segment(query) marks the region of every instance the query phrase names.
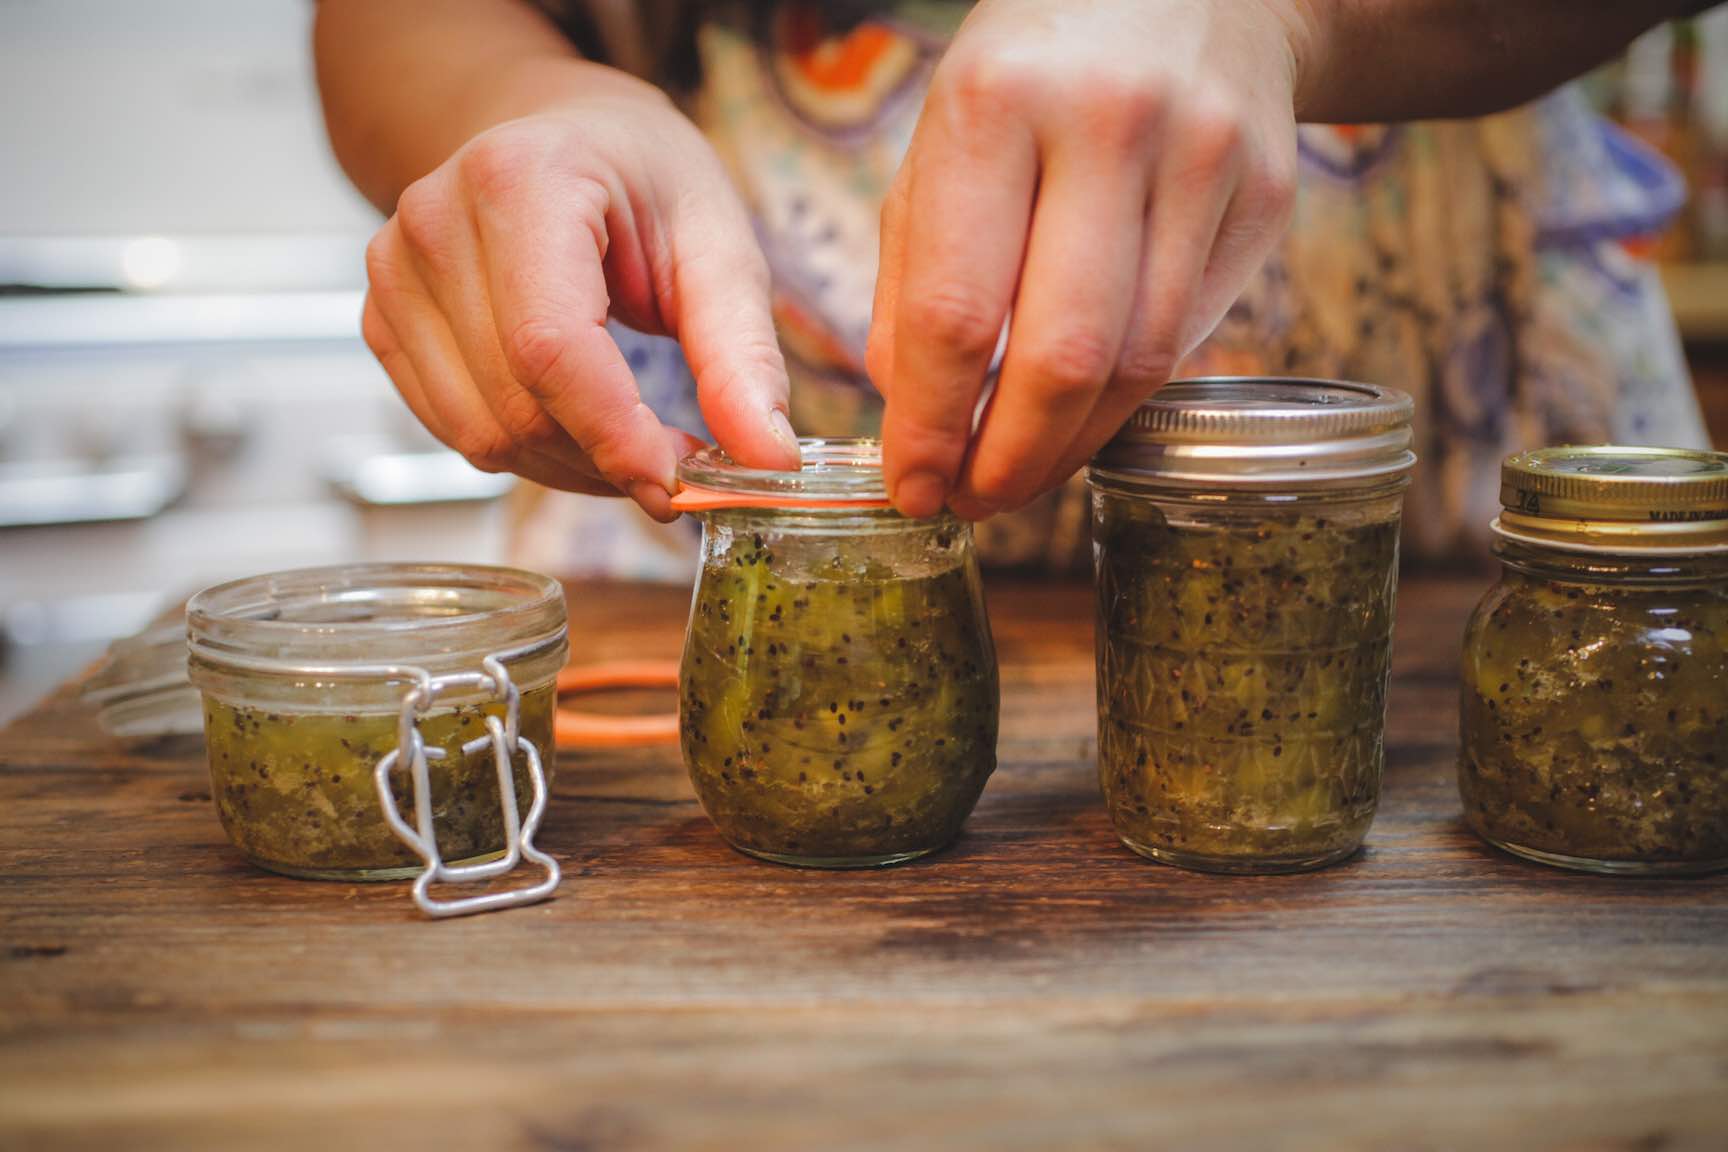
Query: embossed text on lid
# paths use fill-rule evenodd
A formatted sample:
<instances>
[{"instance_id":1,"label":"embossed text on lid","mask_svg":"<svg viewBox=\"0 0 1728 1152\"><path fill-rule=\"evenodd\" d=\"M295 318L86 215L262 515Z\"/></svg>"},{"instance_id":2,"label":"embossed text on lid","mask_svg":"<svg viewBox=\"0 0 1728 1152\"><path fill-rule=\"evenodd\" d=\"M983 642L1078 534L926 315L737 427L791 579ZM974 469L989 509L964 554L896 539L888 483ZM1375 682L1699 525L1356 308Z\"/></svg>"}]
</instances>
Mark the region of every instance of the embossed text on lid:
<instances>
[{"instance_id":1,"label":"embossed text on lid","mask_svg":"<svg viewBox=\"0 0 1728 1152\"><path fill-rule=\"evenodd\" d=\"M1544 448L1511 456L1502 464L1502 506L1527 515L1602 520L1652 521L1728 519L1728 453L1691 449L1603 445Z\"/></svg>"},{"instance_id":2,"label":"embossed text on lid","mask_svg":"<svg viewBox=\"0 0 1728 1152\"><path fill-rule=\"evenodd\" d=\"M1508 457L1502 467L1501 501L1504 511L1493 526L1502 538L1570 550L1628 553L1701 554L1728 551L1728 454L1695 449L1601 445L1544 448Z\"/></svg>"}]
</instances>

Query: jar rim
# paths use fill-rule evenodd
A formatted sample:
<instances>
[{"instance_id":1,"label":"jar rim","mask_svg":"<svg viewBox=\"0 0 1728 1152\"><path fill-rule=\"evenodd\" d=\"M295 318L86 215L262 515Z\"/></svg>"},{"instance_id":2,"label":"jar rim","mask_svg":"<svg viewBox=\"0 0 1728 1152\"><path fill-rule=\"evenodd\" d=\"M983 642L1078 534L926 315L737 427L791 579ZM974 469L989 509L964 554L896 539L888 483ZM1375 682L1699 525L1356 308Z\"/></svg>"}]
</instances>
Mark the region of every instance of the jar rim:
<instances>
[{"instance_id":1,"label":"jar rim","mask_svg":"<svg viewBox=\"0 0 1728 1152\"><path fill-rule=\"evenodd\" d=\"M449 667L473 668L488 654L510 661L524 659L564 645L566 626L562 586L552 578L520 569L480 565L375 563L296 569L233 580L198 592L187 604L187 633L194 673L199 665L255 672L339 677L349 668L373 672L381 666L415 666L436 672Z\"/></svg>"},{"instance_id":2,"label":"jar rim","mask_svg":"<svg viewBox=\"0 0 1728 1152\"><path fill-rule=\"evenodd\" d=\"M888 498L883 477L881 441L868 437L800 437L798 443L802 462L797 470L756 469L735 462L718 446L708 446L684 458L678 466L678 479L685 484L743 496L844 503L878 503Z\"/></svg>"}]
</instances>

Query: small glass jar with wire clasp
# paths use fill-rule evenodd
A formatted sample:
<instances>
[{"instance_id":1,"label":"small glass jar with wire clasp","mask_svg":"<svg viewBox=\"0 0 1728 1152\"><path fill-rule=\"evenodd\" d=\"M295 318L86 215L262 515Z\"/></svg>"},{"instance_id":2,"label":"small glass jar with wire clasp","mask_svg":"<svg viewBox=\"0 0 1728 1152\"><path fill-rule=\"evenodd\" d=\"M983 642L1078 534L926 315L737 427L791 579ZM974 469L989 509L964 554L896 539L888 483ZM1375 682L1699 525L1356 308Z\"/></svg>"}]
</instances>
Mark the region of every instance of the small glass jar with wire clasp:
<instances>
[{"instance_id":1,"label":"small glass jar with wire clasp","mask_svg":"<svg viewBox=\"0 0 1728 1152\"><path fill-rule=\"evenodd\" d=\"M203 698L212 795L230 841L253 863L286 875L309 879L386 880L420 876L415 898L434 916L520 902L521 890L452 901L433 900L425 890L432 881L483 879L505 872L524 856L540 864L555 887L557 866L532 846L551 772L556 677L567 653L564 598L558 582L531 573L495 567L386 564L306 569L239 580L200 592L188 605L189 676Z\"/></svg>"}]
</instances>

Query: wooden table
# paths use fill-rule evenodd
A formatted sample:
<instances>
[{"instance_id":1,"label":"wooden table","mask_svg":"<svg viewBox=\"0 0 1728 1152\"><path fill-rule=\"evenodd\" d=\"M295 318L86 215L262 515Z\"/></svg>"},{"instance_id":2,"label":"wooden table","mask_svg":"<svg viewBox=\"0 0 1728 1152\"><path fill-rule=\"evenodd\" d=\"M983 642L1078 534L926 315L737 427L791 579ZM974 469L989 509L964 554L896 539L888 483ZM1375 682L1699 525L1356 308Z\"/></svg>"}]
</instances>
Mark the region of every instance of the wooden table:
<instances>
[{"instance_id":1,"label":"wooden table","mask_svg":"<svg viewBox=\"0 0 1728 1152\"><path fill-rule=\"evenodd\" d=\"M1146 863L1115 844L1095 784L1089 590L1007 585L991 590L1005 688L1001 767L958 846L935 859L880 874L814 874L757 863L728 851L703 819L672 749L565 757L543 840L567 865L556 902L497 915L434 924L413 913L402 887L293 882L248 868L222 840L196 746L127 754L103 739L69 687L0 736L0 1147L410 1147L412 1142L483 1149L1239 1148L1542 1148L1656 1150L1728 1148L1728 878L1653 883L1569 875L1518 862L1481 847L1460 825L1453 781L1457 641L1477 584L1411 580L1403 588L1385 803L1364 855L1326 873L1284 878L1216 879ZM687 596L683 590L598 587L574 597L578 659L676 654Z\"/></svg>"}]
</instances>

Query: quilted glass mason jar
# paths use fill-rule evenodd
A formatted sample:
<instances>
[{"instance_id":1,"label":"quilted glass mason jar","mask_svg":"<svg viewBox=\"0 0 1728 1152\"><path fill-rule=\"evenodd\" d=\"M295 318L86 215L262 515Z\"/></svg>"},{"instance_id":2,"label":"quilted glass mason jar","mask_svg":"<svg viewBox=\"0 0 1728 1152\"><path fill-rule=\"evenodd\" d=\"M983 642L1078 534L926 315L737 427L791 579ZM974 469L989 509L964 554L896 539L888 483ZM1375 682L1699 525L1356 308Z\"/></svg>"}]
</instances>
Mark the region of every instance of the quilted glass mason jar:
<instances>
[{"instance_id":1,"label":"quilted glass mason jar","mask_svg":"<svg viewBox=\"0 0 1728 1152\"><path fill-rule=\"evenodd\" d=\"M1098 762L1102 790L1117 834L1130 849L1155 860L1198 870L1243 873L1286 872L1320 867L1352 855L1361 844L1378 805L1403 491L1411 465L1410 398L1392 389L1333 381L1219 378L1173 382L1147 401L1091 464L1097 594Z\"/></svg>"}]
</instances>

